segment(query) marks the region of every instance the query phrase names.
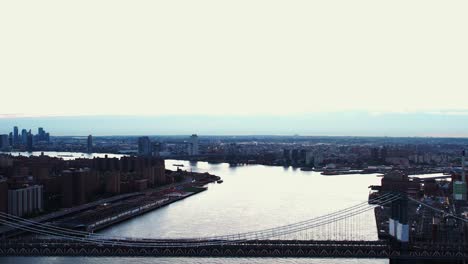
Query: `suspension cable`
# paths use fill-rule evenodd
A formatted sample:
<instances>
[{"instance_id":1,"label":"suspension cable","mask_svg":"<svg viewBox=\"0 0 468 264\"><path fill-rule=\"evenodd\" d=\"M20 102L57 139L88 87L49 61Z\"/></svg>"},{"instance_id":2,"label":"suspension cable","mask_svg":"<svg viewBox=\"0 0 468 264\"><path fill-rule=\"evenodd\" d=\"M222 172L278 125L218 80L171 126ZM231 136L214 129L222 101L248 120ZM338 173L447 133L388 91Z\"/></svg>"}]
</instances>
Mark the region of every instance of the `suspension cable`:
<instances>
[{"instance_id":1,"label":"suspension cable","mask_svg":"<svg viewBox=\"0 0 468 264\"><path fill-rule=\"evenodd\" d=\"M262 230L252 231L243 233L227 235L206 237L196 238L187 238L190 240L197 240L204 239L202 240L230 239L237 238L240 236L245 237L249 237L253 235L268 233L279 230L284 229L290 229L298 227L324 219L330 218L337 215L343 214L368 204L368 201L360 204L331 213L307 220L283 226L276 227ZM69 229L64 228L36 222L15 216L7 214L0 212L0 217L3 216L3 217L12 219L13 221L17 221L29 223L30 225L40 227L44 229L75 235L98 237L112 238L117 239L122 239L123 237L110 236L98 234L94 234L87 232ZM395 195L390 194L386 194L379 198L370 200L372 202L385 201L385 198L391 197ZM132 237L128 237L125 239L135 239Z\"/></svg>"},{"instance_id":2,"label":"suspension cable","mask_svg":"<svg viewBox=\"0 0 468 264\"><path fill-rule=\"evenodd\" d=\"M90 235L90 233L72 230L68 230L63 228L57 228L42 224L37 224L32 221L28 221L33 223L29 226L19 223L13 223L11 219L13 217L5 217L11 220L0 220L1 222L13 227L36 233L55 236L82 242L118 245L135 246L143 246L142 243L150 247L161 246L167 247L168 245L177 246L181 245L185 246L206 245L216 244L237 243L245 241L253 235L254 233L256 238L268 238L297 232L308 229L313 228L331 223L333 221L344 219L359 214L375 207L373 204L367 208L359 208L346 215L342 215L345 209L330 215L338 216L333 218L323 216L291 225L254 232L241 233L236 235L235 239L230 241L222 240L221 241L201 242L203 239L207 241L210 237L204 238L200 238L193 240L185 240L184 242L174 243L168 243L169 241L162 241L158 243L152 239L149 243L145 241L138 243L131 243L120 240L116 241L99 239L100 236ZM385 199L378 199L382 205L400 198L394 195L386 195L385 197L392 197ZM88 237L81 237L71 236L58 232L71 231L76 232L73 234L88 235ZM218 236L212 238L232 239L234 235L228 236ZM46 227L45 230L34 228L34 226Z\"/></svg>"}]
</instances>

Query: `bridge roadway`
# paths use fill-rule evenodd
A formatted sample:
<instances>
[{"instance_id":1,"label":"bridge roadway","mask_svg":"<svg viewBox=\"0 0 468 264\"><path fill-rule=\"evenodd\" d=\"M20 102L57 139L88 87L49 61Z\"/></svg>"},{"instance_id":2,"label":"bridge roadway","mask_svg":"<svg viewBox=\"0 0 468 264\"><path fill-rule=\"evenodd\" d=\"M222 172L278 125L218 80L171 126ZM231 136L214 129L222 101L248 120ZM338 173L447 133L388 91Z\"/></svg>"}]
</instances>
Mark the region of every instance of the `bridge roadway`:
<instances>
[{"instance_id":1,"label":"bridge roadway","mask_svg":"<svg viewBox=\"0 0 468 264\"><path fill-rule=\"evenodd\" d=\"M404 260L461 261L468 261L468 249L466 245L462 246L421 244L410 245L404 250L394 246L385 241L316 241L292 240L253 240L229 244L197 245L191 245L185 241L183 245L177 240L151 240L152 245L159 244L155 246L148 246L148 240L132 240L133 246L125 246L111 243L124 240L106 240L105 244L93 243L86 243L61 239L22 239L20 240L6 240L0 241L0 256L94 256L98 257L111 256L176 257L277 257L281 258L288 257L321 258L386 258L396 260L400 259Z\"/></svg>"}]
</instances>

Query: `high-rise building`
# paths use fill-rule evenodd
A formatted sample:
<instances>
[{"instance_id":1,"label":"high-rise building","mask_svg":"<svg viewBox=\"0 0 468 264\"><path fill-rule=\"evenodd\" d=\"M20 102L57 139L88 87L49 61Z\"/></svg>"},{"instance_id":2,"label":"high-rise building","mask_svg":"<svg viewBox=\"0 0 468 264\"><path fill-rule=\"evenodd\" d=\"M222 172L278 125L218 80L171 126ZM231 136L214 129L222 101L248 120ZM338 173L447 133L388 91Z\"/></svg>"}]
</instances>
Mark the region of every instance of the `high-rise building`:
<instances>
[{"instance_id":1,"label":"high-rise building","mask_svg":"<svg viewBox=\"0 0 468 264\"><path fill-rule=\"evenodd\" d=\"M154 172L154 185L163 185L167 183L166 180L165 167L165 163L163 159L158 159L155 163L154 168L153 166Z\"/></svg>"},{"instance_id":2,"label":"high-rise building","mask_svg":"<svg viewBox=\"0 0 468 264\"><path fill-rule=\"evenodd\" d=\"M22 129L21 136L21 143L22 145L26 145L27 143L27 139L28 133L26 129Z\"/></svg>"},{"instance_id":3,"label":"high-rise building","mask_svg":"<svg viewBox=\"0 0 468 264\"><path fill-rule=\"evenodd\" d=\"M106 156L105 154L105 158L93 158L93 163L92 168L97 171L99 172L114 171L118 171L120 168L119 158L108 158L107 154Z\"/></svg>"},{"instance_id":4,"label":"high-rise building","mask_svg":"<svg viewBox=\"0 0 468 264\"><path fill-rule=\"evenodd\" d=\"M40 128L39 126L37 135L35 135L34 139L39 142L49 142L49 140L50 134L45 131L41 126Z\"/></svg>"},{"instance_id":5,"label":"high-rise building","mask_svg":"<svg viewBox=\"0 0 468 264\"><path fill-rule=\"evenodd\" d=\"M105 192L108 193L115 194L119 194L120 192L120 182L121 180L120 171L108 171L104 173L103 174L105 188Z\"/></svg>"},{"instance_id":6,"label":"high-rise building","mask_svg":"<svg viewBox=\"0 0 468 264\"><path fill-rule=\"evenodd\" d=\"M31 129L27 134L27 142L26 147L27 145L27 151L30 152L33 150L33 135L31 131Z\"/></svg>"},{"instance_id":7,"label":"high-rise building","mask_svg":"<svg viewBox=\"0 0 468 264\"><path fill-rule=\"evenodd\" d=\"M87 139L87 153L92 153L93 151L93 144L92 135L89 135Z\"/></svg>"},{"instance_id":8,"label":"high-rise building","mask_svg":"<svg viewBox=\"0 0 468 264\"><path fill-rule=\"evenodd\" d=\"M7 150L9 147L9 143L8 136L7 134L4 134L0 135L0 150Z\"/></svg>"},{"instance_id":9,"label":"high-rise building","mask_svg":"<svg viewBox=\"0 0 468 264\"><path fill-rule=\"evenodd\" d=\"M19 134L18 127L16 126L14 126L13 133L13 145L18 145L20 140L19 139Z\"/></svg>"},{"instance_id":10,"label":"high-rise building","mask_svg":"<svg viewBox=\"0 0 468 264\"><path fill-rule=\"evenodd\" d=\"M152 156L153 149L151 148L153 147L149 138L150 137L144 136L146 137L139 137L138 140L138 155L143 156Z\"/></svg>"},{"instance_id":11,"label":"high-rise building","mask_svg":"<svg viewBox=\"0 0 468 264\"><path fill-rule=\"evenodd\" d=\"M298 163L299 158L299 154L300 154L298 149L293 149L291 152L291 159L293 164Z\"/></svg>"},{"instance_id":12,"label":"high-rise building","mask_svg":"<svg viewBox=\"0 0 468 264\"><path fill-rule=\"evenodd\" d=\"M95 178L95 174L91 172L87 167L83 169L77 169L63 170L61 178L62 184L61 188L62 192L62 207L70 207L80 205L86 203L88 199L96 189L97 179Z\"/></svg>"},{"instance_id":13,"label":"high-rise building","mask_svg":"<svg viewBox=\"0 0 468 264\"><path fill-rule=\"evenodd\" d=\"M305 160L305 164L309 166L313 165L314 161L314 153L310 150L309 149L306 153Z\"/></svg>"},{"instance_id":14,"label":"high-rise building","mask_svg":"<svg viewBox=\"0 0 468 264\"><path fill-rule=\"evenodd\" d=\"M0 175L0 212L7 213L8 211L8 185L7 180L3 178Z\"/></svg>"},{"instance_id":15,"label":"high-rise building","mask_svg":"<svg viewBox=\"0 0 468 264\"><path fill-rule=\"evenodd\" d=\"M120 167L122 175L136 173L136 175L141 175L143 178L148 180L148 185L152 187L162 185L166 183L165 166L164 160L160 158L152 157L141 157L130 156L128 157L122 157L120 160Z\"/></svg>"},{"instance_id":16,"label":"high-rise building","mask_svg":"<svg viewBox=\"0 0 468 264\"><path fill-rule=\"evenodd\" d=\"M12 146L14 145L13 140L13 133L11 132L10 131L8 139L9 141L9 145Z\"/></svg>"},{"instance_id":17,"label":"high-rise building","mask_svg":"<svg viewBox=\"0 0 468 264\"><path fill-rule=\"evenodd\" d=\"M161 152L163 148L163 144L160 142L156 142L152 143L152 149L153 155L154 157L158 157L160 156L160 152Z\"/></svg>"},{"instance_id":18,"label":"high-rise building","mask_svg":"<svg viewBox=\"0 0 468 264\"><path fill-rule=\"evenodd\" d=\"M198 136L196 134L192 134L189 140L188 145L188 155L192 156L194 155L198 155L199 153Z\"/></svg>"},{"instance_id":19,"label":"high-rise building","mask_svg":"<svg viewBox=\"0 0 468 264\"><path fill-rule=\"evenodd\" d=\"M45 140L45 132L43 128L41 127L38 128L37 141L41 141Z\"/></svg>"},{"instance_id":20,"label":"high-rise building","mask_svg":"<svg viewBox=\"0 0 468 264\"><path fill-rule=\"evenodd\" d=\"M8 190L8 213L13 215L20 216L20 217L24 215L42 211L43 207L43 186L39 185L35 185L24 188Z\"/></svg>"}]
</instances>

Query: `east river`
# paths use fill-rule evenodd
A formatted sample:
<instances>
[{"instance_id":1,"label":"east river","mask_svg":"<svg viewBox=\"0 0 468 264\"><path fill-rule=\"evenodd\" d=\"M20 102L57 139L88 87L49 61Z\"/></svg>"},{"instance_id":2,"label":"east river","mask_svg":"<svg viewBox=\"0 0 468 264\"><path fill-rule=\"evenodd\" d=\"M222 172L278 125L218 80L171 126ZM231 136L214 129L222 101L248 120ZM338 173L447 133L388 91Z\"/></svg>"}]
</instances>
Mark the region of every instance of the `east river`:
<instances>
[{"instance_id":1,"label":"east river","mask_svg":"<svg viewBox=\"0 0 468 264\"><path fill-rule=\"evenodd\" d=\"M211 164L204 162L195 162L166 160L166 168L175 169L174 164L183 164L183 169L199 172L209 172L223 178L224 182L220 184L208 184L208 190L170 205L116 225L99 232L107 235L133 237L169 237L173 238L184 237L197 237L237 233L274 227L305 220L341 209L366 201L368 194L368 185L380 184L380 179L374 175L321 176L319 172L303 171L298 169L258 165L232 166L228 164ZM0 263L62 263L85 264L110 263L114 264L135 263L224 263L228 264L251 263L357 263L388 263L388 260L376 259L345 259L263 258L120 258L66 257L9 257L0 259ZM359 232L359 238L371 240L377 239L375 223L373 215L370 211L359 218L365 228ZM71 153L75 157L84 157L82 153ZM52 153L44 153L52 156Z\"/></svg>"}]
</instances>

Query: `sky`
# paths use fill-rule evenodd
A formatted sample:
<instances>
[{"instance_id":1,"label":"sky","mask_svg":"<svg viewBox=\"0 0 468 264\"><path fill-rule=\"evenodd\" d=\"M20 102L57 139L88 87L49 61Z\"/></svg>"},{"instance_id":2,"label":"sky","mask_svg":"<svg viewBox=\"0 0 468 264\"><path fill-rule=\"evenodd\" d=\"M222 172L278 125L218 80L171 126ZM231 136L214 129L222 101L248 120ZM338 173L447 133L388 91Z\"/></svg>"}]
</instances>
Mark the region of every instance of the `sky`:
<instances>
[{"instance_id":1,"label":"sky","mask_svg":"<svg viewBox=\"0 0 468 264\"><path fill-rule=\"evenodd\" d=\"M362 127L373 127L377 116L390 118L397 128L381 132L392 135L409 134L413 135L438 134L444 131L441 125L455 129L443 133L468 135L468 103L468 66L467 1L377 1L373 0L285 1L270 0L206 1L121 1L117 0L47 1L0 1L0 114L1 124L24 123L28 126L48 120L61 120L56 128L60 133L69 134L91 130L88 122L75 122L73 127L66 126L64 120L90 119L110 117L128 121L132 117L162 119L168 116L184 119L214 120L229 119L244 120L232 127L223 123L223 131L270 131L270 135L288 132L265 124L262 120L275 117L306 118L325 115L334 119L331 123L341 122L340 116L356 113L371 117ZM420 116L419 123L435 116L445 121L413 131L407 130L404 116ZM328 126L319 133L363 134L378 133L370 129L359 131L333 126L319 118L322 126ZM171 123L174 128L166 133L184 133L188 130L221 133L219 129L207 130L202 121L195 126ZM164 130L142 121L133 134ZM292 126L292 130L314 133L315 125ZM101 132L107 134L125 134L128 129L114 129L109 126Z\"/></svg>"}]
</instances>

